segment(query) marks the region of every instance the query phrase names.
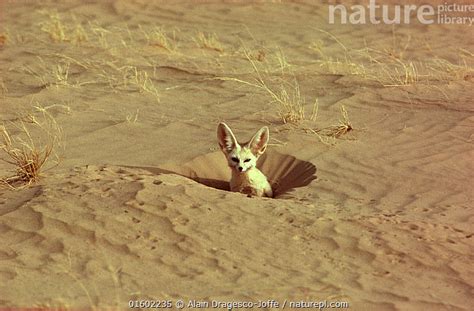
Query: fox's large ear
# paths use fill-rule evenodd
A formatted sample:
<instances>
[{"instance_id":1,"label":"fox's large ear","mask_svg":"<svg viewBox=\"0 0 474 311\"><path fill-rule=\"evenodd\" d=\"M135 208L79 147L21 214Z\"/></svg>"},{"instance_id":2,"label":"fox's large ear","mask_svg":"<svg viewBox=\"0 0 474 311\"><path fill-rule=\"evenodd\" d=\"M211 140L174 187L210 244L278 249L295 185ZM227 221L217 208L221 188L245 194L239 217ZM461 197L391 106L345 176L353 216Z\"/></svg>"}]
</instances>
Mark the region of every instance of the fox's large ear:
<instances>
[{"instance_id":1,"label":"fox's large ear","mask_svg":"<svg viewBox=\"0 0 474 311\"><path fill-rule=\"evenodd\" d=\"M269 131L268 127L264 126L259 130L257 132L252 138L249 144L249 146L252 152L256 155L261 155L265 152L269 139Z\"/></svg>"},{"instance_id":2,"label":"fox's large ear","mask_svg":"<svg viewBox=\"0 0 474 311\"><path fill-rule=\"evenodd\" d=\"M217 136L220 148L224 153L228 153L232 151L236 146L238 144L236 139L234 135L231 130L225 123L221 122L218 126L217 131Z\"/></svg>"}]
</instances>

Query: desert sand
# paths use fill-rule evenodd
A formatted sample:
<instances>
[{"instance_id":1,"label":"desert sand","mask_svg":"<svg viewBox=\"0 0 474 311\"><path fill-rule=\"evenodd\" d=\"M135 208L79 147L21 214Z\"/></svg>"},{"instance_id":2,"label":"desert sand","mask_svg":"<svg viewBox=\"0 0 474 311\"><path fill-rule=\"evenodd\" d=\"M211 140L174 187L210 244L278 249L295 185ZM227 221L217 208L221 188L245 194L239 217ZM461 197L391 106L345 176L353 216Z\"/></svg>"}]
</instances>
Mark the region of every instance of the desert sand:
<instances>
[{"instance_id":1,"label":"desert sand","mask_svg":"<svg viewBox=\"0 0 474 311\"><path fill-rule=\"evenodd\" d=\"M280 303L295 301L348 302L350 310L472 310L474 299L473 175L474 169L473 28L466 25L423 25L415 21L408 25L345 25L328 23L328 5L317 2L181 2L117 0L109 1L0 1L0 117L13 138L22 136L21 122L29 127L32 120L54 120L61 130L49 128L58 142L38 181L14 190L5 184L0 190L0 308L7 308L128 309L130 301L244 301L274 300ZM239 138L248 139L261 125L270 127L270 144L260 165L278 190L275 198L256 198L226 191L230 172L216 142L216 125L223 120L230 125ZM44 132L31 129L38 147L49 142ZM0 162L1 178L15 174L15 166ZM295 105L285 108L279 100L285 100ZM340 114L343 106L347 112L347 120Z\"/></svg>"}]
</instances>

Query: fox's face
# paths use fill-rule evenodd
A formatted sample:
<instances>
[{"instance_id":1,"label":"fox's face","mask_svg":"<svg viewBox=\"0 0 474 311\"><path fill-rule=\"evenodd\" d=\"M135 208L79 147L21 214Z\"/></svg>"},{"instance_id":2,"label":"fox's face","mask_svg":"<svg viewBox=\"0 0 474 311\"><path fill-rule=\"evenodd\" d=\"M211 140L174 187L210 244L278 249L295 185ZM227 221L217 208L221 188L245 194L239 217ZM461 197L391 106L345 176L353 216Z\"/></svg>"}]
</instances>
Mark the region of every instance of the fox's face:
<instances>
[{"instance_id":1,"label":"fox's face","mask_svg":"<svg viewBox=\"0 0 474 311\"><path fill-rule=\"evenodd\" d=\"M243 173L256 166L257 160L265 151L269 138L269 131L268 127L262 127L252 138L248 143L243 144L239 144L231 130L225 123L221 123L218 125L217 134L218 140L220 147L227 159L229 167L239 172Z\"/></svg>"},{"instance_id":2,"label":"fox's face","mask_svg":"<svg viewBox=\"0 0 474 311\"><path fill-rule=\"evenodd\" d=\"M256 166L257 158L251 151L247 146L241 147L240 145L236 145L235 149L233 149L230 153L226 154L229 166L241 172L244 172L251 168Z\"/></svg>"}]
</instances>

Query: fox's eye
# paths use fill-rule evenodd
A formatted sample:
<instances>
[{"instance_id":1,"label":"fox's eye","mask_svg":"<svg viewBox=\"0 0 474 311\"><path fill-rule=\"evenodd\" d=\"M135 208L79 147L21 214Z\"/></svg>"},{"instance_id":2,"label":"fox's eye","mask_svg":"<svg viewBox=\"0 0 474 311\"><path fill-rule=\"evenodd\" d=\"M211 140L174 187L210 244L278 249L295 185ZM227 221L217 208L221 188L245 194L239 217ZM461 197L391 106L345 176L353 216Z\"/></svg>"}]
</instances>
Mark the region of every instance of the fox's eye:
<instances>
[{"instance_id":1,"label":"fox's eye","mask_svg":"<svg viewBox=\"0 0 474 311\"><path fill-rule=\"evenodd\" d=\"M239 159L235 157L232 157L231 160L235 162L239 162Z\"/></svg>"},{"instance_id":2,"label":"fox's eye","mask_svg":"<svg viewBox=\"0 0 474 311\"><path fill-rule=\"evenodd\" d=\"M250 160L251 159L247 159L243 161L246 163L250 161Z\"/></svg>"}]
</instances>

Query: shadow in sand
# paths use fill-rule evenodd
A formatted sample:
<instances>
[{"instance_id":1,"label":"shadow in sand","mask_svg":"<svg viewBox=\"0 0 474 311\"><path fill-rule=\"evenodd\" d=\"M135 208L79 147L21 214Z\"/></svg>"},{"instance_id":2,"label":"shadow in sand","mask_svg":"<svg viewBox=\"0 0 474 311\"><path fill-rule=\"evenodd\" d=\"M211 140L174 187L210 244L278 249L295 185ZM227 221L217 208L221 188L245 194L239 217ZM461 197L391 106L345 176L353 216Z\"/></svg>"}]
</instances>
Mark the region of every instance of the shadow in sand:
<instances>
[{"instance_id":1,"label":"shadow in sand","mask_svg":"<svg viewBox=\"0 0 474 311\"><path fill-rule=\"evenodd\" d=\"M284 194L288 194L296 188L307 186L316 178L316 167L310 162L300 160L290 155L281 154L277 152L267 152L259 158L257 165L262 172L266 175L272 185L275 198L285 198ZM177 174L191 179L197 182L217 189L229 191L230 170L223 154L219 151L200 156L182 165L166 165L162 167L139 167L155 174Z\"/></svg>"}]
</instances>

